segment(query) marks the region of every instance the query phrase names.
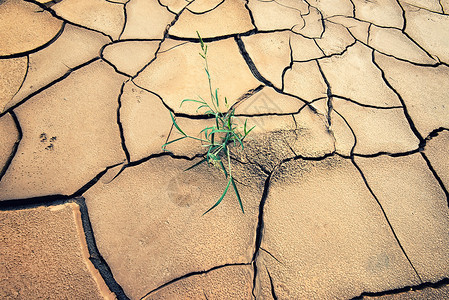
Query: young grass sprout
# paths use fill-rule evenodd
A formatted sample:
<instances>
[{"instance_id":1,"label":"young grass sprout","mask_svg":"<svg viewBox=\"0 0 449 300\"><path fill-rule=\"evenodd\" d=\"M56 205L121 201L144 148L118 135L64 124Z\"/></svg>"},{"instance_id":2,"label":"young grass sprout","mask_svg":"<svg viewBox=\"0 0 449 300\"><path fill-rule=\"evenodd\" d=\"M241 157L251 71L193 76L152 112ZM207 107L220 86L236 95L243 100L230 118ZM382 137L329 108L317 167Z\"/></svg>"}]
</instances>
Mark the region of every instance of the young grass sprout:
<instances>
[{"instance_id":1,"label":"young grass sprout","mask_svg":"<svg viewBox=\"0 0 449 300\"><path fill-rule=\"evenodd\" d=\"M222 194L216 203L203 214L203 215L209 212L221 203L231 186L232 186L243 214L244 210L240 195L237 188L232 171L232 167L230 153L230 146L239 146L244 149L243 141L255 126L248 130L246 120L243 126L243 133L238 131L238 127L234 122L235 108L229 107L226 97L224 99L225 106L228 111L224 114L220 108L220 103L218 95L218 89L213 90L212 86L207 57L207 46L203 41L199 33L197 33L201 46L202 52L199 53L203 59L208 80L210 95L210 104L199 96L199 100L191 99L184 99L181 103L180 107L187 102L191 102L199 104L197 111L204 110L205 115L214 116L216 125L207 127L200 131L199 137L187 135L178 125L174 116L170 111L170 115L174 126L181 135L181 137L167 142L162 147L165 152L169 144L185 139L192 139L201 142L207 150L202 159L184 171L190 170L204 163L215 166L221 169L224 175L227 180L227 184Z\"/></svg>"}]
</instances>

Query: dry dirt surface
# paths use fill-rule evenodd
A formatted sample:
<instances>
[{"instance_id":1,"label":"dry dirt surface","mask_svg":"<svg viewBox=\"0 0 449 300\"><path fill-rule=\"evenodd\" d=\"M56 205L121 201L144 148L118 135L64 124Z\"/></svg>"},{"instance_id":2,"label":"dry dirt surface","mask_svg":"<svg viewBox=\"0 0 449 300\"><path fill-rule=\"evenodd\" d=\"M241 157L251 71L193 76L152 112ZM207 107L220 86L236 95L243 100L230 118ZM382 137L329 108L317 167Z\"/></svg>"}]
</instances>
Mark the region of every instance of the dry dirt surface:
<instances>
[{"instance_id":1,"label":"dry dirt surface","mask_svg":"<svg viewBox=\"0 0 449 300\"><path fill-rule=\"evenodd\" d=\"M449 299L449 0L28 0L0 0L0 299ZM170 115L171 111L180 127L193 136L215 122L192 103L179 104L186 98L210 97L197 30L208 47L209 74L220 99L235 108L236 123L257 126L244 141L243 151L231 146L232 171L246 212L242 213L235 193L230 190L219 206L203 216L224 191L227 182L220 169L204 164L185 172L193 164L199 162L206 149L197 141L183 139L162 150L163 143L180 137Z\"/></svg>"}]
</instances>

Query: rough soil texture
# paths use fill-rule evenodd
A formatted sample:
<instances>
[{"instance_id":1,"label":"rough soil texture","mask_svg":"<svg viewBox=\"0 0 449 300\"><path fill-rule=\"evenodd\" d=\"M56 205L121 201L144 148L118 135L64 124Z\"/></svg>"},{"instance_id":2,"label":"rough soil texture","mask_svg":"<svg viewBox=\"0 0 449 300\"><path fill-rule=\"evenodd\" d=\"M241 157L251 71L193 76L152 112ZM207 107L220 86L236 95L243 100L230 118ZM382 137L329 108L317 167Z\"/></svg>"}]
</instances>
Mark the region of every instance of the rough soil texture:
<instances>
[{"instance_id":1,"label":"rough soil texture","mask_svg":"<svg viewBox=\"0 0 449 300\"><path fill-rule=\"evenodd\" d=\"M449 0L295 0L25 0L0 0L0 277L0 299L449 299ZM196 30L201 34L208 47L209 73L223 113L233 106L238 126L256 126L244 142L244 150L231 147L232 170L245 210L243 214L232 188L216 208L204 215L224 191L227 183L221 170L206 164L184 171L200 160L205 151L200 142L185 139L169 145L165 153L160 146L183 135L174 127L171 115L185 132L196 137L203 128L214 125L214 120L197 110L197 103L182 103L182 99L208 99L210 93Z\"/></svg>"}]
</instances>

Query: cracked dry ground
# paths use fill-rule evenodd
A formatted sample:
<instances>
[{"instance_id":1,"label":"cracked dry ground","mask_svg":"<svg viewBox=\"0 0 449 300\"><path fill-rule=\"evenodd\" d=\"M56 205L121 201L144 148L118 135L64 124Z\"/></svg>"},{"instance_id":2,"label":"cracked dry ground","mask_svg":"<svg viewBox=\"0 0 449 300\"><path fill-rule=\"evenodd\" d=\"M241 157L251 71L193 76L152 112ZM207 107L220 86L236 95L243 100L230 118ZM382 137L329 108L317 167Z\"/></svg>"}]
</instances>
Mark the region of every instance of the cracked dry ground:
<instances>
[{"instance_id":1,"label":"cracked dry ground","mask_svg":"<svg viewBox=\"0 0 449 300\"><path fill-rule=\"evenodd\" d=\"M449 0L197 0L189 2L182 0L0 0L0 18L0 299L347 299L449 299ZM179 107L182 99L208 94L207 81L202 64L197 29L209 46L209 63L214 86L235 105L238 119L257 126L245 142L245 151L232 151L234 172L246 212L242 215L235 195L230 192L216 209L201 216L218 199L226 184L219 170L203 165L187 172L182 171L199 160L204 148L192 142L173 143L165 153L160 148L167 141L177 137L168 111L173 111L180 126L193 135L213 121L197 113L195 105Z\"/></svg>"}]
</instances>

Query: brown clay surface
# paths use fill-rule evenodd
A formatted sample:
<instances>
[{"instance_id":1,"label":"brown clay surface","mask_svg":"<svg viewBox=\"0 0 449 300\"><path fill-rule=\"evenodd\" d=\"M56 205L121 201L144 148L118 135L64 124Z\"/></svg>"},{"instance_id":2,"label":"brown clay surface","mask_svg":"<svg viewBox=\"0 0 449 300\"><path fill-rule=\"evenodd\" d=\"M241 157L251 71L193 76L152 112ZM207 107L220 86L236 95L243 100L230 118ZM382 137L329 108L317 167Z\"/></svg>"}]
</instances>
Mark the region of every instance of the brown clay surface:
<instances>
[{"instance_id":1,"label":"brown clay surface","mask_svg":"<svg viewBox=\"0 0 449 300\"><path fill-rule=\"evenodd\" d=\"M449 299L449 1L445 0L212 0L86 0L38 1L0 0L0 299L416 299ZM200 160L205 151L200 142L185 139L169 145L165 153L160 146L182 136L173 125L170 111L183 131L196 137L203 128L214 125L214 120L203 115L195 103L181 103L183 99L209 98L210 93L196 30L207 44L211 82L219 95L222 112L235 107L237 125L256 126L244 142L245 149L231 148L233 172L245 211L244 215L232 190L215 209L203 215L221 195L227 183L220 169L204 164L185 172L187 168Z\"/></svg>"}]
</instances>

